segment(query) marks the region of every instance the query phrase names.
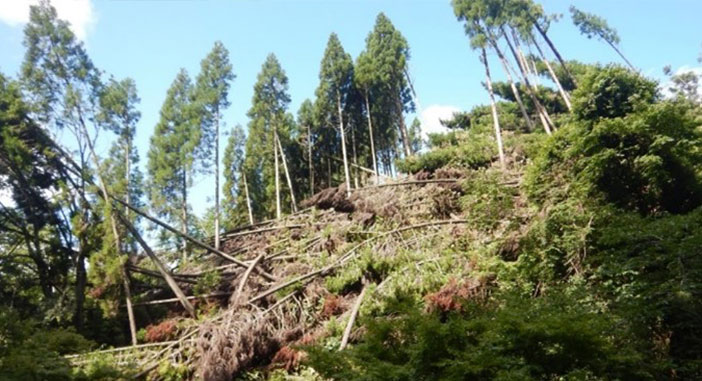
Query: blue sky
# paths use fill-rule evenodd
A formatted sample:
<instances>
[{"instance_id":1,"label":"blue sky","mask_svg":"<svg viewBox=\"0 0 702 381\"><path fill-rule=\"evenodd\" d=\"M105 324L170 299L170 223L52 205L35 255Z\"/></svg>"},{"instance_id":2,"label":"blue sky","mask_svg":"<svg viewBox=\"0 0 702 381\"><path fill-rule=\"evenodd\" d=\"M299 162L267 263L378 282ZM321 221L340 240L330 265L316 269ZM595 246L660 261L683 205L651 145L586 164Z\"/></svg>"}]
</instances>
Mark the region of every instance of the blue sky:
<instances>
[{"instance_id":1,"label":"blue sky","mask_svg":"<svg viewBox=\"0 0 702 381\"><path fill-rule=\"evenodd\" d=\"M224 115L228 126L247 123L246 112L249 107L256 76L267 54L274 52L279 59L290 80L291 110L295 115L300 102L313 95L318 82L319 64L329 33L336 32L347 51L355 57L361 51L378 12L384 12L408 40L411 51L410 69L423 113L422 118L427 129L434 129L437 119L456 109L467 109L488 99L480 84L483 79L483 70L463 33L462 25L456 21L448 0L301 0L297 1L235 0L54 0L60 14L73 22L75 29L85 42L89 54L99 68L118 78L132 77L136 82L141 100L142 119L137 130L137 144L144 167L149 141L168 87L181 67L186 68L193 78L197 74L200 62L216 40L221 40L229 50L236 77L230 93L231 107ZM550 35L565 58L593 62L619 62L614 52L601 42L584 38L571 23L567 10L571 3L584 10L604 16L620 33L623 53L645 74L662 80L662 66L671 65L673 69L698 66L697 60L702 44L702 0L545 0L541 2L548 13L563 13L565 17L551 28ZM23 57L22 34L23 12L31 0L0 0L0 72L15 76ZM196 179L192 206L197 212L211 205L212 179ZM499 77L500 69L493 56L493 73Z\"/></svg>"}]
</instances>

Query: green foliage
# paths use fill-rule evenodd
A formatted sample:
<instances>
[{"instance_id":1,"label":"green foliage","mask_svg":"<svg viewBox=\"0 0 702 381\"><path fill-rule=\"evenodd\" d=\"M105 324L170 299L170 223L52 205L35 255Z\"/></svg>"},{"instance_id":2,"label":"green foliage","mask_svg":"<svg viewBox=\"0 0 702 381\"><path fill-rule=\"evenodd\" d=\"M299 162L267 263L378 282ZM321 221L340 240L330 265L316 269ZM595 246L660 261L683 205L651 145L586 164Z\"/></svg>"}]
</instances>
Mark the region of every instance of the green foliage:
<instances>
[{"instance_id":1,"label":"green foliage","mask_svg":"<svg viewBox=\"0 0 702 381\"><path fill-rule=\"evenodd\" d=\"M640 111L621 118L599 120L592 125L587 122L573 122L559 130L548 142L530 170L527 180L527 187L532 197L538 200L545 200L546 194L569 181L580 185L588 196L601 196L618 206L650 214L663 212L682 213L697 207L702 201L702 191L699 166L702 143L698 122L687 103L664 102L649 106Z\"/></svg>"},{"instance_id":2,"label":"green foliage","mask_svg":"<svg viewBox=\"0 0 702 381\"><path fill-rule=\"evenodd\" d=\"M494 135L487 131L479 131L476 129L468 132L459 133L455 132L449 137L444 140L443 143L448 143L455 139L456 145L451 145L445 144L440 148L436 148L423 154L411 156L397 161L396 164L400 171L406 173L416 173L422 170L432 172L442 167L451 166L465 168L479 168L488 165L497 155L497 150L494 141ZM436 144L442 139L434 137L431 144Z\"/></svg>"},{"instance_id":3,"label":"green foliage","mask_svg":"<svg viewBox=\"0 0 702 381\"><path fill-rule=\"evenodd\" d=\"M600 118L614 118L624 116L641 108L655 101L659 97L656 83L643 77L639 74L618 66L610 65L603 68L594 68L578 80L578 88L572 93L572 102L574 114L580 119L594 121Z\"/></svg>"},{"instance_id":4,"label":"green foliage","mask_svg":"<svg viewBox=\"0 0 702 381\"><path fill-rule=\"evenodd\" d=\"M570 10L573 22L587 38L597 37L611 44L616 45L621 41L615 29L609 26L605 19L593 14L582 11L571 5Z\"/></svg>"},{"instance_id":5,"label":"green foliage","mask_svg":"<svg viewBox=\"0 0 702 381\"><path fill-rule=\"evenodd\" d=\"M699 379L702 375L702 361L698 358L702 348L702 340L699 335L702 330L702 254L702 233L698 227L702 222L702 209L698 208L688 214L663 218L644 217L631 213L616 216L596 234L593 244L593 255L591 259L596 268L592 278L594 284L598 284L612 301L612 305L641 327L643 336L651 335L655 338L652 344L652 352L672 358L671 366L680 379Z\"/></svg>"},{"instance_id":6,"label":"green foliage","mask_svg":"<svg viewBox=\"0 0 702 381\"><path fill-rule=\"evenodd\" d=\"M511 188L502 184L504 181L499 172L488 170L477 170L470 173L467 179L462 184L465 194L460 201L463 209L468 217L476 228L483 230L493 230L503 219L511 214L514 207L514 198L517 192L515 188Z\"/></svg>"},{"instance_id":7,"label":"green foliage","mask_svg":"<svg viewBox=\"0 0 702 381\"><path fill-rule=\"evenodd\" d=\"M197 295L202 295L210 293L216 290L219 285L220 285L221 277L220 273L216 271L210 271L199 277L197 283L194 288L194 293Z\"/></svg>"},{"instance_id":8,"label":"green foliage","mask_svg":"<svg viewBox=\"0 0 702 381\"><path fill-rule=\"evenodd\" d=\"M276 200L274 154L275 150L274 139L274 131L276 131L284 150L289 149L291 139L295 130L294 118L287 111L290 100L288 92L288 77L274 54L270 54L264 62L254 85L254 93L252 99L252 104L247 114L250 119L245 149L246 155L244 162L244 170L252 202L253 216L258 219L275 216ZM280 181L281 203L283 207L290 205L289 194L285 181Z\"/></svg>"},{"instance_id":9,"label":"green foliage","mask_svg":"<svg viewBox=\"0 0 702 381\"><path fill-rule=\"evenodd\" d=\"M652 379L650 366L643 365L644 358L626 323L613 314L602 314L595 305L583 301L578 291L565 292L553 289L543 297L528 299L513 295L502 295L503 303L483 303L466 301L463 313L423 313L420 306L406 298L388 302L393 305L389 317L371 318L366 321L367 330L361 343L340 353L316 347L309 350L311 366L323 376L333 380L454 380L475 379L581 379L584 374L590 379Z\"/></svg>"}]
</instances>

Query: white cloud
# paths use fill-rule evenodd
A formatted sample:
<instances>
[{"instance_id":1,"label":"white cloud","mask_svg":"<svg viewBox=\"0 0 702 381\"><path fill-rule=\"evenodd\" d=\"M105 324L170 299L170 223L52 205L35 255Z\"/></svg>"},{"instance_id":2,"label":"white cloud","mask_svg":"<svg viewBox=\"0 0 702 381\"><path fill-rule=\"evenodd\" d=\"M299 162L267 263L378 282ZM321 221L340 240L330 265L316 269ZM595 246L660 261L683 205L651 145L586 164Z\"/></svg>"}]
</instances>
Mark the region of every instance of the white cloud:
<instances>
[{"instance_id":1,"label":"white cloud","mask_svg":"<svg viewBox=\"0 0 702 381\"><path fill-rule=\"evenodd\" d=\"M85 40L88 30L96 23L96 17L91 0L51 0L51 3L56 9L59 18L69 22L72 30L80 40ZM12 26L19 26L28 22L29 18L29 6L38 4L39 0L4 0L0 8L0 21Z\"/></svg>"},{"instance_id":2,"label":"white cloud","mask_svg":"<svg viewBox=\"0 0 702 381\"><path fill-rule=\"evenodd\" d=\"M425 139L429 133L439 133L448 131L448 129L440 123L440 120L450 120L453 118L453 114L460 111L460 109L454 106L446 105L431 105L422 111L420 118L423 135Z\"/></svg>"}]
</instances>

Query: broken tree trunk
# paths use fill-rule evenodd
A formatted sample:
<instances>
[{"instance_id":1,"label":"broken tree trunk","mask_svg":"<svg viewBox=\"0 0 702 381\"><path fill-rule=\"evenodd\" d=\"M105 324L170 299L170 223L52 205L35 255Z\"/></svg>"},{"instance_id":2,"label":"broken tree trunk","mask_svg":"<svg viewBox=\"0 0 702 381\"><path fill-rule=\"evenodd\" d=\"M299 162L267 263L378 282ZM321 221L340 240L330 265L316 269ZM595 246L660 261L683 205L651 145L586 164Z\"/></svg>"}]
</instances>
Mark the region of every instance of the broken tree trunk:
<instances>
[{"instance_id":1,"label":"broken tree trunk","mask_svg":"<svg viewBox=\"0 0 702 381\"><path fill-rule=\"evenodd\" d=\"M110 196L114 201L121 204L150 221L166 229L175 234L180 236L196 245L221 257L234 263L243 268L248 268L247 264L235 258L228 254L216 249L213 247L193 237L188 234L184 234L178 231L178 230L133 206L127 204L123 201L113 196ZM270 281L274 281L277 279L271 275L261 271L261 276Z\"/></svg>"},{"instance_id":2,"label":"broken tree trunk","mask_svg":"<svg viewBox=\"0 0 702 381\"><path fill-rule=\"evenodd\" d=\"M249 194L247 181L246 178L246 174L242 172L242 178L243 178L245 194L247 206L248 215L250 224L253 225L254 223L251 202Z\"/></svg>"},{"instance_id":3,"label":"broken tree trunk","mask_svg":"<svg viewBox=\"0 0 702 381\"><path fill-rule=\"evenodd\" d=\"M506 32L503 25L501 29L503 36L513 56L517 62L517 65L524 80L526 88L542 120L542 122L547 133L550 134L555 127L548 113L536 96L537 88L529 80L525 68L519 59L519 54Z\"/></svg>"},{"instance_id":4,"label":"broken tree trunk","mask_svg":"<svg viewBox=\"0 0 702 381\"><path fill-rule=\"evenodd\" d=\"M173 278L168 270L163 263L162 263L143 239L141 235L131 223L124 218L121 214L117 214L118 219L121 221L134 237L161 274L184 308L192 317L196 317L196 313L194 308L176 282Z\"/></svg>"},{"instance_id":5,"label":"broken tree trunk","mask_svg":"<svg viewBox=\"0 0 702 381\"><path fill-rule=\"evenodd\" d=\"M482 61L484 65L486 74L486 83L491 102L491 107L496 138L500 163L503 170L506 168L504 151L502 142L501 131L498 116L497 109L492 86L492 82L486 52L484 46L481 50L482 56Z\"/></svg>"},{"instance_id":6,"label":"broken tree trunk","mask_svg":"<svg viewBox=\"0 0 702 381\"><path fill-rule=\"evenodd\" d=\"M540 56L542 61L546 66L552 79L556 85L569 111L572 111L572 107L569 96L565 91L560 81L556 75L550 63L546 57L543 51L534 38L533 43L537 50Z\"/></svg>"},{"instance_id":7,"label":"broken tree trunk","mask_svg":"<svg viewBox=\"0 0 702 381\"><path fill-rule=\"evenodd\" d=\"M369 286L365 285L357 298L355 302L349 318L348 324L346 326L341 342L339 349L340 351L344 349L347 345L349 340L350 335L362 303L365 294L368 287Z\"/></svg>"},{"instance_id":8,"label":"broken tree trunk","mask_svg":"<svg viewBox=\"0 0 702 381\"><path fill-rule=\"evenodd\" d=\"M295 197L291 179L288 168L285 154L283 150L282 145L276 131L275 134L275 139L277 142L278 149L279 149L283 164L283 166L287 181L292 202L293 212L297 212L297 205Z\"/></svg>"}]
</instances>

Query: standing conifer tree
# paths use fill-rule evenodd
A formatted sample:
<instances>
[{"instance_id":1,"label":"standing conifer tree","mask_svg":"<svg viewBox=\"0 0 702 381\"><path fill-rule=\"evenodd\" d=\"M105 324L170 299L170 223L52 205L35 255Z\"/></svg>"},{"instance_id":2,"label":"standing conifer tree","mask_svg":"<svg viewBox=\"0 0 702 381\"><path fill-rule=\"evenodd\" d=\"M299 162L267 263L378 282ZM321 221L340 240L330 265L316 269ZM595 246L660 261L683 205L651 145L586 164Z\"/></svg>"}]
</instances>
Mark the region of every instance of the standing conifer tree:
<instances>
[{"instance_id":1,"label":"standing conifer tree","mask_svg":"<svg viewBox=\"0 0 702 381\"><path fill-rule=\"evenodd\" d=\"M200 155L205 168L214 163L215 189L214 226L214 247L219 250L220 218L219 151L219 138L222 121L222 113L230 104L228 96L231 81L235 78L229 58L229 53L222 43L217 41L210 52L201 63L201 70L196 80L195 95L199 113L200 128L202 136L200 150Z\"/></svg>"},{"instance_id":2,"label":"standing conifer tree","mask_svg":"<svg viewBox=\"0 0 702 381\"><path fill-rule=\"evenodd\" d=\"M149 197L152 207L161 216L167 217L171 222L179 224L182 232L187 234L189 227L188 204L188 190L192 183L194 160L194 153L200 142L200 132L193 104L193 90L191 81L185 69L181 69L168 91L160 112L160 119L152 136L150 149L148 153ZM187 256L187 241L182 239L182 251L183 261Z\"/></svg>"},{"instance_id":3,"label":"standing conifer tree","mask_svg":"<svg viewBox=\"0 0 702 381\"><path fill-rule=\"evenodd\" d=\"M244 174L251 199L254 217L271 216L281 216L283 202L277 203L277 199L282 198L279 181L276 173L280 164L276 159L279 155L280 151L277 145L276 136L284 142L288 141L291 118L286 113L290 98L288 94L288 79L274 54L270 54L264 63L255 83L252 105L247 114L250 119L246 147L246 158L244 162Z\"/></svg>"},{"instance_id":4,"label":"standing conifer tree","mask_svg":"<svg viewBox=\"0 0 702 381\"><path fill-rule=\"evenodd\" d=\"M329 38L321 64L320 73L320 83L316 92L318 102L326 104L334 104L336 114L335 118L325 118L328 120L334 120L338 126L341 143L341 150L344 169L344 173L347 195L350 195L351 187L344 121L344 110L352 87L353 67L351 56L345 52L336 34L332 33ZM331 109L330 106L324 109Z\"/></svg>"},{"instance_id":5,"label":"standing conifer tree","mask_svg":"<svg viewBox=\"0 0 702 381\"><path fill-rule=\"evenodd\" d=\"M377 17L375 25L373 30L366 39L366 52L372 61L372 66L378 81L378 92L385 93L378 98L386 98L390 103L394 112L393 124L398 126L405 156L413 155L408 132L404 119L404 111L413 110L414 106L405 76L410 55L407 41L384 14L380 13Z\"/></svg>"}]
</instances>

